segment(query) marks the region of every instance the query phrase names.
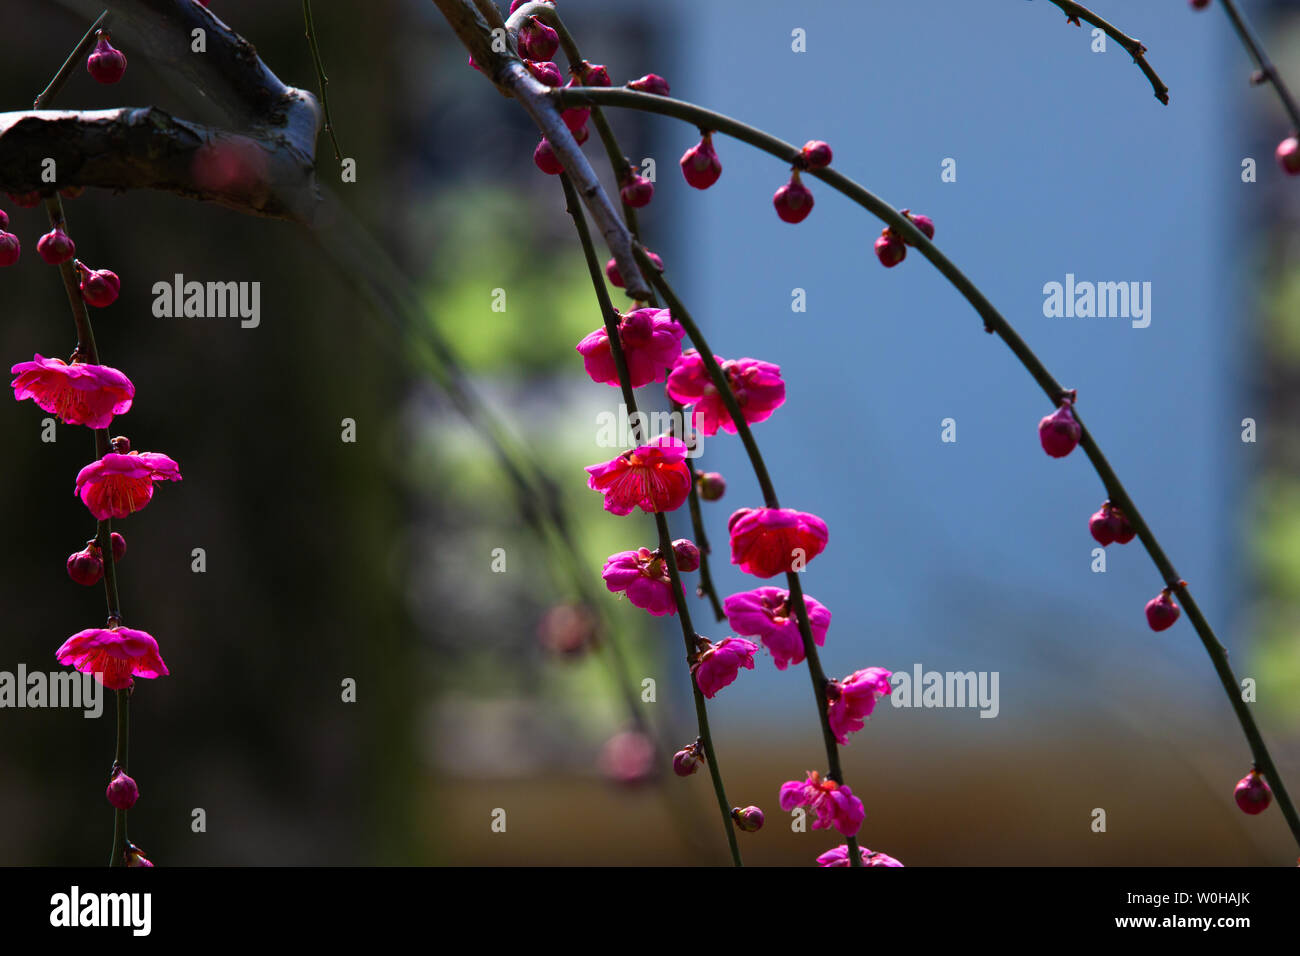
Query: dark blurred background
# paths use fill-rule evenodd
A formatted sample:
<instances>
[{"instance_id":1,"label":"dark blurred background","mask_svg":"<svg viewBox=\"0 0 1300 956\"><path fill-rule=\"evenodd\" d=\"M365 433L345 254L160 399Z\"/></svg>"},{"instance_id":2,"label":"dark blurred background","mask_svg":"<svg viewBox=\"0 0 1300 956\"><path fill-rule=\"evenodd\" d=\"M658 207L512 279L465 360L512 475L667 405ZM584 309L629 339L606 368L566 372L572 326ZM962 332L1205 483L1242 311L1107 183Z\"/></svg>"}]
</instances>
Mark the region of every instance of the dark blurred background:
<instances>
[{"instance_id":1,"label":"dark blurred background","mask_svg":"<svg viewBox=\"0 0 1300 956\"><path fill-rule=\"evenodd\" d=\"M318 1L315 13L342 153L357 160L358 182L340 185L326 138L318 149L326 204L316 231L162 195L92 190L66 206L79 257L121 274L122 298L93 315L103 359L134 379L138 400L113 431L178 460L185 478L119 526L130 546L119 573L126 622L157 637L172 676L139 683L132 707L131 772L142 788L130 834L159 864L725 863L706 778L666 775L666 755L695 736L679 633L603 591L601 559L653 540L649 519L605 516L580 469L613 453L595 446L596 416L618 397L585 377L572 346L600 322L557 184L532 166L533 127L473 70L434 6L424 0L372 0L364 9ZM878 225L816 183L817 211L797 230L777 221L768 204L786 170L719 137L725 177L705 195L685 187L675 166L695 131L630 112L613 117L626 152L658 162L658 193L641 224L721 354L781 362L791 400L757 431L786 505L820 513L832 525L831 549L809 568L807 589L835 612L824 660L833 677L867 665L1001 673L1001 715L882 707L845 752L847 777L868 808L863 843L913 864L1290 864L1296 855L1278 810L1246 819L1230 799L1250 756L1189 624L1153 637L1140 614L1160 585L1144 554L1111 548L1109 573L1093 576L1084 523L1103 493L1081 461L1046 462L1032 432L1044 404L1028 378L919 255L886 273L869 253ZM608 64L616 84L656 71L681 95L796 140L827 138L840 168L893 202L934 216L941 243L1089 408L1088 422L1260 697L1256 709L1279 763L1300 787L1300 491L1296 471L1300 339L1296 181L1283 182L1271 154L1286 125L1272 93L1247 88L1248 63L1219 10L1193 15L1182 1L1096 7L1145 42L1174 99L1163 109L1121 49L1101 55L1046 2L980 5L941 0L866 12L855 3L614 4L564 0L561 10L589 60ZM103 619L103 591L73 585L62 564L94 531L71 486L94 448L86 430L62 425L46 445L34 404L0 403L7 547L0 551L1 670L53 670L59 643ZM61 710L0 710L0 863L97 864L108 858L113 815L102 796L113 752L112 701L98 722ZM839 840L791 831L774 804L778 785L825 761L805 675L763 660L710 706L730 798L768 810L768 827L743 839L747 863L805 864ZM74 332L57 274L34 255L45 214L0 200L25 248L21 263L0 273L0 352L9 363L71 352ZM84 8L11 0L0 74L4 110L25 109L85 29ZM212 2L286 84L317 89L299 3ZM1044 319L1040 287L1069 271L1089 280L1153 280L1154 323ZM153 317L151 286L178 273L189 279L262 282L262 323ZM160 106L188 118L210 118L201 100L135 56L122 83L102 88L79 70L56 107ZM728 475L728 497L705 512L723 595L755 585L727 565L726 516L757 499L734 439L707 441L701 467ZM1291 4L1245 3L1284 73L1300 84L1300 18ZM597 621L598 648L554 622L575 602ZM939 444L940 419L958 418L959 443ZM1237 421L1259 420L1259 444L1242 445ZM958 158L958 183L939 182L942 158ZM793 287L808 290L809 313L789 312ZM1241 158L1258 159L1258 183L1241 183ZM722 638L700 601L695 627ZM1090 831L1094 807L1107 809L1108 833ZM790 51L793 29L807 30L808 53ZM191 549L206 550L207 572L191 572ZM340 701L343 679L357 680L357 702ZM357 442L339 440L343 418L357 422ZM507 811L506 833L491 832L493 809ZM202 807L208 832L191 832L191 811ZM654 704L639 700L645 677L658 685Z\"/></svg>"}]
</instances>

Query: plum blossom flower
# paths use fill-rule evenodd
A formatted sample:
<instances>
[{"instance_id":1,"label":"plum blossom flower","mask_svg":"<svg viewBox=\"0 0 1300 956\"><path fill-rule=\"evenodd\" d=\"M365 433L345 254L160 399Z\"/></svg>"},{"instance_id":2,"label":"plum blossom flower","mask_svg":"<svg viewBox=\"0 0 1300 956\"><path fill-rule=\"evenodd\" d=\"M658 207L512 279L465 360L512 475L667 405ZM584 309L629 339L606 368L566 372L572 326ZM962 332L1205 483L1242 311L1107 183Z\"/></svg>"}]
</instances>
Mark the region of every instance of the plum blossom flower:
<instances>
[{"instance_id":1,"label":"plum blossom flower","mask_svg":"<svg viewBox=\"0 0 1300 956\"><path fill-rule=\"evenodd\" d=\"M706 436L714 436L719 428L731 434L737 434L737 428L708 372L704 359L694 348L681 354L667 379L667 391L672 398L685 405L694 405L693 425ZM785 401L785 384L781 378L779 365L749 358L726 360L715 356L747 423L754 424L766 420Z\"/></svg>"},{"instance_id":2,"label":"plum blossom flower","mask_svg":"<svg viewBox=\"0 0 1300 956\"><path fill-rule=\"evenodd\" d=\"M169 671L160 656L157 643L153 637L144 631L119 626L111 628L98 628L83 630L72 636L57 650L56 656L60 663L72 666L81 673L92 674L105 687L111 689L123 689L131 686L133 677L156 678L169 675Z\"/></svg>"},{"instance_id":3,"label":"plum blossom flower","mask_svg":"<svg viewBox=\"0 0 1300 956\"><path fill-rule=\"evenodd\" d=\"M653 382L664 382L668 372L681 355L681 342L685 330L673 319L668 309L642 308L620 316L619 337L627 364L631 387L638 388ZM586 370L594 381L618 387L620 383L606 328L602 326L585 337L575 348L583 357Z\"/></svg>"},{"instance_id":4,"label":"plum blossom flower","mask_svg":"<svg viewBox=\"0 0 1300 956\"><path fill-rule=\"evenodd\" d=\"M135 391L134 386L122 372L106 366L77 362L70 365L58 358L45 358L37 353L31 362L18 363L10 369L15 377L11 384L16 400L32 399L42 409L55 415L66 424L81 425L96 429L109 427L115 415L125 414L131 407Z\"/></svg>"},{"instance_id":5,"label":"plum blossom flower","mask_svg":"<svg viewBox=\"0 0 1300 956\"><path fill-rule=\"evenodd\" d=\"M837 784L833 779L823 779L815 770L803 781L787 781L780 789L779 800L782 810L789 812L798 807L807 807L816 811L817 819L813 824L813 829L834 827L846 836L853 836L858 830L865 817L865 811L860 800L853 795L850 786Z\"/></svg>"},{"instance_id":6,"label":"plum blossom flower","mask_svg":"<svg viewBox=\"0 0 1300 956\"><path fill-rule=\"evenodd\" d=\"M788 665L801 663L805 656L803 642L796 613L790 604L788 591L770 586L730 595L722 604L730 626L738 635L757 636L768 649L778 670L785 670ZM815 643L822 647L831 619L831 612L824 606L810 597L805 596L810 628Z\"/></svg>"},{"instance_id":7,"label":"plum blossom flower","mask_svg":"<svg viewBox=\"0 0 1300 956\"><path fill-rule=\"evenodd\" d=\"M624 592L634 606L647 610L651 615L660 616L676 614L676 607L666 563L656 551L642 547L634 551L625 551L612 555L605 560L602 575L610 592Z\"/></svg>"},{"instance_id":8,"label":"plum blossom flower","mask_svg":"<svg viewBox=\"0 0 1300 956\"><path fill-rule=\"evenodd\" d=\"M701 651L696 662L692 667L697 685L706 698L713 698L719 690L735 681L741 668L754 669L753 654L758 651L758 645L741 638L728 637L716 645L701 638Z\"/></svg>"},{"instance_id":9,"label":"plum blossom flower","mask_svg":"<svg viewBox=\"0 0 1300 956\"><path fill-rule=\"evenodd\" d=\"M669 512L677 509L687 500L691 485L691 474L685 462L687 447L680 439L665 435L624 453L608 462L587 466L589 487L605 496L604 509L616 515L628 515L637 507L648 513Z\"/></svg>"},{"instance_id":10,"label":"plum blossom flower","mask_svg":"<svg viewBox=\"0 0 1300 956\"><path fill-rule=\"evenodd\" d=\"M847 844L842 844L837 847L820 855L817 859L818 865L822 867L848 867L850 863L849 852ZM858 847L862 866L903 867L902 863L886 854L878 852L873 852L864 847Z\"/></svg>"},{"instance_id":11,"label":"plum blossom flower","mask_svg":"<svg viewBox=\"0 0 1300 956\"><path fill-rule=\"evenodd\" d=\"M816 516L791 509L762 508L758 509L740 509L730 517L729 526L732 560L744 572L763 578L798 569L824 550L828 540L828 530L824 521Z\"/></svg>"},{"instance_id":12,"label":"plum blossom flower","mask_svg":"<svg viewBox=\"0 0 1300 956\"><path fill-rule=\"evenodd\" d=\"M871 714L877 701L882 697L891 693L890 671L879 667L873 667L856 671L841 681L830 681L827 692L830 702L828 712L829 725L841 745L848 744L847 735L863 729L865 718Z\"/></svg>"},{"instance_id":13,"label":"plum blossom flower","mask_svg":"<svg viewBox=\"0 0 1300 956\"><path fill-rule=\"evenodd\" d=\"M77 476L75 491L97 520L125 517L144 508L152 498L154 482L165 480L182 481L177 463L165 454L132 451L127 453L109 452L100 459L84 467Z\"/></svg>"}]
</instances>

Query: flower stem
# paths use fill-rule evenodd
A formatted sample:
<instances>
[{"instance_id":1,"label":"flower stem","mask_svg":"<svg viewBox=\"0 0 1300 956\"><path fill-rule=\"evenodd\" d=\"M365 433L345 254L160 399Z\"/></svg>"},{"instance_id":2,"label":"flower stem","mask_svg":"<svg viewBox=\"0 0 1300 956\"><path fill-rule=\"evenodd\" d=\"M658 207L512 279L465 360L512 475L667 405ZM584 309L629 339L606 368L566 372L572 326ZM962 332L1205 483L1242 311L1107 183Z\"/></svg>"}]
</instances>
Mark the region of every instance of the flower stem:
<instances>
[{"instance_id":1,"label":"flower stem","mask_svg":"<svg viewBox=\"0 0 1300 956\"><path fill-rule=\"evenodd\" d=\"M99 16L66 59L44 90L34 99L33 109L40 109L50 100L61 91L74 70L81 65L96 42L98 32L108 27L112 14L106 9Z\"/></svg>"},{"instance_id":2,"label":"flower stem","mask_svg":"<svg viewBox=\"0 0 1300 956\"><path fill-rule=\"evenodd\" d=\"M1078 25L1077 21L1081 19L1101 29L1124 48L1132 57L1152 85L1155 97L1164 105L1169 103L1169 90L1145 58L1146 47L1136 39L1125 34L1116 27L1100 17L1087 8L1071 0L1049 0L1066 14L1068 20Z\"/></svg>"},{"instance_id":3,"label":"flower stem","mask_svg":"<svg viewBox=\"0 0 1300 956\"><path fill-rule=\"evenodd\" d=\"M610 300L592 240L577 193L567 174L560 174L567 205L582 247L607 333L629 419L634 422L634 439L638 444L647 437L641 433L637 408L619 332L619 313ZM691 683L694 696L698 730L734 864L743 866L728 802L709 727L705 700L692 674ZM665 515L655 513L660 553L669 571L670 581L688 659L695 653L695 633L692 627Z\"/></svg>"},{"instance_id":4,"label":"flower stem","mask_svg":"<svg viewBox=\"0 0 1300 956\"><path fill-rule=\"evenodd\" d=\"M324 129L329 135L337 161L342 161L341 151L336 136L330 112L327 92L328 80L320 54L313 20L310 0L303 0L303 12L306 35L318 79L324 123Z\"/></svg>"},{"instance_id":5,"label":"flower stem","mask_svg":"<svg viewBox=\"0 0 1300 956\"><path fill-rule=\"evenodd\" d=\"M1248 743L1255 764L1268 781L1295 840L1300 846L1300 819L1247 704L1241 698L1240 685L1228 661L1227 653L1083 422L1073 408L1082 432L1080 443L1111 499L1128 517L1166 585L1179 597L1218 675ZM981 292L907 217L854 181L829 168L807 172L853 200L902 235L963 295L983 320L985 331L999 335L1055 406L1066 392L1014 329ZM800 151L793 145L725 115L677 100L630 90L578 87L554 91L552 97L562 106L596 103L625 106L670 116L729 135L792 164ZM654 269L645 275L664 295L678 321L682 319ZM735 419L728 391L718 388ZM635 251L644 269L644 250Z\"/></svg>"}]
</instances>

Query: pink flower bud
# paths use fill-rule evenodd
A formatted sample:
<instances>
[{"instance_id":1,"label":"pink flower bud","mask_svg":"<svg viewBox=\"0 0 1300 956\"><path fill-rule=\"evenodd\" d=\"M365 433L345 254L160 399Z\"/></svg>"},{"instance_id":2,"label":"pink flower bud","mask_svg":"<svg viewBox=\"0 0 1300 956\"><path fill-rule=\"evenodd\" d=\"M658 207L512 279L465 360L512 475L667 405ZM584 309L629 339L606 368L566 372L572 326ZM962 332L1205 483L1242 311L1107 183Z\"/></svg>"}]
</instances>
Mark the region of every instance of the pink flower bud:
<instances>
[{"instance_id":1,"label":"pink flower bud","mask_svg":"<svg viewBox=\"0 0 1300 956\"><path fill-rule=\"evenodd\" d=\"M670 91L669 83L662 77L652 73L626 84L628 88L637 91L664 96L668 96Z\"/></svg>"},{"instance_id":2,"label":"pink flower bud","mask_svg":"<svg viewBox=\"0 0 1300 956\"><path fill-rule=\"evenodd\" d=\"M1156 632L1164 631L1173 625L1180 616L1181 610L1171 596L1170 589L1166 588L1161 593L1146 604L1145 611L1148 623L1151 629Z\"/></svg>"},{"instance_id":3,"label":"pink flower bud","mask_svg":"<svg viewBox=\"0 0 1300 956\"><path fill-rule=\"evenodd\" d=\"M51 231L43 235L37 242L37 252L46 263L52 265L58 265L72 258L75 253L75 245L72 239L64 232L60 226L55 226Z\"/></svg>"},{"instance_id":4,"label":"pink flower bud","mask_svg":"<svg viewBox=\"0 0 1300 956\"><path fill-rule=\"evenodd\" d=\"M773 198L773 204L778 215L783 221L790 223L798 223L807 218L813 208L814 200L812 193L802 184L797 170L792 173L790 181L777 190Z\"/></svg>"},{"instance_id":5,"label":"pink flower bud","mask_svg":"<svg viewBox=\"0 0 1300 956\"><path fill-rule=\"evenodd\" d=\"M1093 538L1104 547L1118 540L1118 536L1124 528L1126 523L1120 514L1112 508L1108 501L1098 511L1091 516L1089 523L1089 530Z\"/></svg>"},{"instance_id":6,"label":"pink flower bud","mask_svg":"<svg viewBox=\"0 0 1300 956\"><path fill-rule=\"evenodd\" d=\"M580 145L584 144L589 139L590 133L588 126L584 124L576 130L572 130L572 132L576 142Z\"/></svg>"},{"instance_id":7,"label":"pink flower bud","mask_svg":"<svg viewBox=\"0 0 1300 956\"><path fill-rule=\"evenodd\" d=\"M1070 401L1066 399L1054 413L1041 419L1038 427L1042 447L1048 455L1058 458L1068 455L1079 443L1081 436L1081 427L1072 414Z\"/></svg>"},{"instance_id":8,"label":"pink flower bud","mask_svg":"<svg viewBox=\"0 0 1300 956\"><path fill-rule=\"evenodd\" d=\"M540 170L549 175L557 175L563 172L563 167L554 153L548 139L543 138L535 149L533 156L534 163Z\"/></svg>"},{"instance_id":9,"label":"pink flower bud","mask_svg":"<svg viewBox=\"0 0 1300 956\"><path fill-rule=\"evenodd\" d=\"M538 81L549 87L560 87L563 83L563 76L559 68L554 62L525 60L525 66Z\"/></svg>"},{"instance_id":10,"label":"pink flower bud","mask_svg":"<svg viewBox=\"0 0 1300 956\"><path fill-rule=\"evenodd\" d=\"M1189 4L1192 9L1201 10L1208 8L1212 0L1189 0Z\"/></svg>"},{"instance_id":11,"label":"pink flower bud","mask_svg":"<svg viewBox=\"0 0 1300 956\"><path fill-rule=\"evenodd\" d=\"M702 764L702 758L699 751L699 741L675 753L673 759L673 772L680 777L686 777L695 773Z\"/></svg>"},{"instance_id":12,"label":"pink flower bud","mask_svg":"<svg viewBox=\"0 0 1300 956\"><path fill-rule=\"evenodd\" d=\"M1234 798L1239 808L1247 814L1254 815L1261 813L1270 805L1272 798L1271 788L1257 770L1253 770L1238 782L1234 790Z\"/></svg>"},{"instance_id":13,"label":"pink flower bud","mask_svg":"<svg viewBox=\"0 0 1300 956\"><path fill-rule=\"evenodd\" d=\"M1111 507L1112 514L1119 518L1119 523L1116 529L1115 536L1115 543L1122 544L1126 544L1133 540L1136 536L1136 531L1132 526L1127 518L1119 508L1113 505Z\"/></svg>"},{"instance_id":14,"label":"pink flower bud","mask_svg":"<svg viewBox=\"0 0 1300 956\"><path fill-rule=\"evenodd\" d=\"M879 261L887 268L891 268L901 262L906 257L906 245L900 236L890 228L886 228L874 243L874 250Z\"/></svg>"},{"instance_id":15,"label":"pink flower bud","mask_svg":"<svg viewBox=\"0 0 1300 956\"><path fill-rule=\"evenodd\" d=\"M11 266L19 261L21 250L21 243L16 235L3 231L3 227L0 227L0 267Z\"/></svg>"},{"instance_id":16,"label":"pink flower bud","mask_svg":"<svg viewBox=\"0 0 1300 956\"><path fill-rule=\"evenodd\" d=\"M801 150L801 154L806 164L809 169L820 169L830 165L833 155L830 145L822 141L811 140L807 142Z\"/></svg>"},{"instance_id":17,"label":"pink flower bud","mask_svg":"<svg viewBox=\"0 0 1300 956\"><path fill-rule=\"evenodd\" d=\"M716 501L721 499L725 493L726 483L722 474L715 472L709 472L698 475L698 485L699 497L706 501Z\"/></svg>"},{"instance_id":18,"label":"pink flower bud","mask_svg":"<svg viewBox=\"0 0 1300 956\"><path fill-rule=\"evenodd\" d=\"M126 543L124 538L119 532L112 532L110 536L111 547L114 563L121 561L126 552Z\"/></svg>"},{"instance_id":19,"label":"pink flower bud","mask_svg":"<svg viewBox=\"0 0 1300 956\"><path fill-rule=\"evenodd\" d=\"M117 299L120 291L120 281L117 275L109 270L92 270L79 263L81 276L80 287L83 298L88 305L100 308L110 305Z\"/></svg>"},{"instance_id":20,"label":"pink flower bud","mask_svg":"<svg viewBox=\"0 0 1300 956\"><path fill-rule=\"evenodd\" d=\"M712 143L711 134L706 132L699 143L689 148L681 158L680 165L685 179L692 187L703 190L716 183L722 173L722 166Z\"/></svg>"},{"instance_id":21,"label":"pink flower bud","mask_svg":"<svg viewBox=\"0 0 1300 956\"><path fill-rule=\"evenodd\" d=\"M620 194L624 202L632 208L641 208L649 204L654 195L654 184L647 178L637 173L632 173L622 186L620 190Z\"/></svg>"},{"instance_id":22,"label":"pink flower bud","mask_svg":"<svg viewBox=\"0 0 1300 956\"><path fill-rule=\"evenodd\" d=\"M1300 174L1300 140L1295 136L1291 136L1280 142L1276 150L1276 157L1283 170L1290 175Z\"/></svg>"},{"instance_id":23,"label":"pink flower bud","mask_svg":"<svg viewBox=\"0 0 1300 956\"><path fill-rule=\"evenodd\" d=\"M610 87L612 83L605 65L592 64L584 61L579 67L580 75L583 85L594 87Z\"/></svg>"},{"instance_id":24,"label":"pink flower bud","mask_svg":"<svg viewBox=\"0 0 1300 956\"><path fill-rule=\"evenodd\" d=\"M125 55L110 44L108 33L100 30L95 48L89 56L87 62L87 69L95 80L102 84L112 84L120 81L127 68L127 61Z\"/></svg>"},{"instance_id":25,"label":"pink flower bud","mask_svg":"<svg viewBox=\"0 0 1300 956\"><path fill-rule=\"evenodd\" d=\"M101 580L103 575L103 564L100 552L96 545L88 545L85 549L69 556L66 566L69 577L75 582L84 586L93 586Z\"/></svg>"},{"instance_id":26,"label":"pink flower bud","mask_svg":"<svg viewBox=\"0 0 1300 956\"><path fill-rule=\"evenodd\" d=\"M912 214L909 209L904 209L900 212L909 219L928 239L933 240L935 233L935 227L931 218L927 216L919 214Z\"/></svg>"},{"instance_id":27,"label":"pink flower bud","mask_svg":"<svg viewBox=\"0 0 1300 956\"><path fill-rule=\"evenodd\" d=\"M608 260L605 268L605 272L610 282L617 288L624 288L625 284L623 280L615 259L612 258ZM647 250L647 255L657 269L662 273L664 267L662 260L658 255Z\"/></svg>"},{"instance_id":28,"label":"pink flower bud","mask_svg":"<svg viewBox=\"0 0 1300 956\"><path fill-rule=\"evenodd\" d=\"M737 828L744 832L756 832L762 828L764 821L764 815L762 810L756 806L749 806L744 808L733 808L731 814Z\"/></svg>"},{"instance_id":29,"label":"pink flower bud","mask_svg":"<svg viewBox=\"0 0 1300 956\"><path fill-rule=\"evenodd\" d=\"M521 28L518 35L520 51L525 58L538 61L550 61L559 48L559 37L556 31L536 17L531 17Z\"/></svg>"},{"instance_id":30,"label":"pink flower bud","mask_svg":"<svg viewBox=\"0 0 1300 956\"><path fill-rule=\"evenodd\" d=\"M678 572L692 572L699 569L701 561L701 556L698 547L688 539L677 539L672 545Z\"/></svg>"},{"instance_id":31,"label":"pink flower bud","mask_svg":"<svg viewBox=\"0 0 1300 956\"><path fill-rule=\"evenodd\" d=\"M138 800L139 793L136 781L118 768L114 773L106 791L108 802L118 810L130 810Z\"/></svg>"}]
</instances>

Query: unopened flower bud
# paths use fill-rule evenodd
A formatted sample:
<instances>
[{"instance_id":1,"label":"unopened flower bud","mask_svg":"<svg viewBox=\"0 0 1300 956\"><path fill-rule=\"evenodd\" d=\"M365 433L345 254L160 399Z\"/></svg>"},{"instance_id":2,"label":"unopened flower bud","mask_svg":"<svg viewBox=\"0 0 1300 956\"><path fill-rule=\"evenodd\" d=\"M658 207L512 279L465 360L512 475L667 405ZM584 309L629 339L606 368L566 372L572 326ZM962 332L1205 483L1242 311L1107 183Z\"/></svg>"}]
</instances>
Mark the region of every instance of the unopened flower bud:
<instances>
[{"instance_id":1,"label":"unopened flower bud","mask_svg":"<svg viewBox=\"0 0 1300 956\"><path fill-rule=\"evenodd\" d=\"M906 257L906 245L902 238L892 228L885 228L874 243L874 250L879 261L887 268L891 268L901 262Z\"/></svg>"},{"instance_id":2,"label":"unopened flower bud","mask_svg":"<svg viewBox=\"0 0 1300 956\"><path fill-rule=\"evenodd\" d=\"M1295 135L1280 141L1275 153L1277 160L1284 171L1290 175L1300 174L1300 140Z\"/></svg>"},{"instance_id":3,"label":"unopened flower bud","mask_svg":"<svg viewBox=\"0 0 1300 956\"><path fill-rule=\"evenodd\" d=\"M37 252L46 263L52 265L58 265L72 258L75 253L75 245L73 241L63 230L60 226L56 225L51 231L41 236L37 243Z\"/></svg>"},{"instance_id":4,"label":"unopened flower bud","mask_svg":"<svg viewBox=\"0 0 1300 956\"><path fill-rule=\"evenodd\" d=\"M118 810L130 810L138 800L139 793L136 781L118 768L114 773L106 790L106 796L110 804Z\"/></svg>"},{"instance_id":5,"label":"unopened flower bud","mask_svg":"<svg viewBox=\"0 0 1300 956\"><path fill-rule=\"evenodd\" d=\"M708 472L698 475L699 488L698 489L700 498L706 501L716 501L722 498L726 489L726 483L722 474L715 472Z\"/></svg>"},{"instance_id":6,"label":"unopened flower bud","mask_svg":"<svg viewBox=\"0 0 1300 956\"><path fill-rule=\"evenodd\" d=\"M806 143L800 152L808 169L821 169L831 164L833 154L831 147L823 141L812 140Z\"/></svg>"},{"instance_id":7,"label":"unopened flower bud","mask_svg":"<svg viewBox=\"0 0 1300 956\"><path fill-rule=\"evenodd\" d=\"M1145 611L1149 626L1153 631L1160 632L1166 630L1176 622L1180 615L1180 609L1173 599L1169 588L1162 590L1158 596L1147 603Z\"/></svg>"},{"instance_id":8,"label":"unopened flower bud","mask_svg":"<svg viewBox=\"0 0 1300 956\"><path fill-rule=\"evenodd\" d=\"M87 59L87 69L94 79L101 84L112 84L120 81L127 68L127 60L122 52L111 45L108 33L100 30L95 48Z\"/></svg>"},{"instance_id":9,"label":"unopened flower bud","mask_svg":"<svg viewBox=\"0 0 1300 956\"><path fill-rule=\"evenodd\" d=\"M1251 815L1256 815L1267 809L1273 799L1271 789L1257 770L1253 770L1238 782L1234 790L1234 798L1239 808L1244 812Z\"/></svg>"},{"instance_id":10,"label":"unopened flower bud","mask_svg":"<svg viewBox=\"0 0 1300 956\"><path fill-rule=\"evenodd\" d=\"M67 573L74 582L83 586L93 586L101 580L103 575L103 563L98 547L94 545L88 545L85 549L69 556L66 563Z\"/></svg>"},{"instance_id":11,"label":"unopened flower bud","mask_svg":"<svg viewBox=\"0 0 1300 956\"><path fill-rule=\"evenodd\" d=\"M773 205L780 219L789 223L799 223L809 216L814 204L813 194L801 182L797 169L787 184L780 187L773 196Z\"/></svg>"},{"instance_id":12,"label":"unopened flower bud","mask_svg":"<svg viewBox=\"0 0 1300 956\"><path fill-rule=\"evenodd\" d=\"M518 36L520 51L525 58L538 61L550 61L559 48L559 37L556 31L536 17L531 17L520 29Z\"/></svg>"},{"instance_id":13,"label":"unopened flower bud","mask_svg":"<svg viewBox=\"0 0 1300 956\"><path fill-rule=\"evenodd\" d=\"M1072 403L1065 400L1054 413L1041 419L1038 428L1042 447L1049 456L1060 458L1069 454L1079 443L1082 432L1081 427L1075 419L1071 411Z\"/></svg>"},{"instance_id":14,"label":"unopened flower bud","mask_svg":"<svg viewBox=\"0 0 1300 956\"><path fill-rule=\"evenodd\" d=\"M557 175L565 171L554 152L548 139L543 138L535 149L533 156L533 161L538 168L549 175Z\"/></svg>"},{"instance_id":15,"label":"unopened flower bud","mask_svg":"<svg viewBox=\"0 0 1300 956\"><path fill-rule=\"evenodd\" d=\"M697 742L675 753L673 759L673 772L680 777L686 777L695 773L702 764L702 760Z\"/></svg>"},{"instance_id":16,"label":"unopened flower bud","mask_svg":"<svg viewBox=\"0 0 1300 956\"><path fill-rule=\"evenodd\" d=\"M110 536L111 547L114 563L119 562L124 556L126 552L126 543L124 538L119 532L112 532Z\"/></svg>"},{"instance_id":17,"label":"unopened flower bud","mask_svg":"<svg viewBox=\"0 0 1300 956\"><path fill-rule=\"evenodd\" d=\"M79 263L80 281L80 288L84 301L89 305L100 308L110 305L117 299L120 291L120 281L117 275L108 269L92 270Z\"/></svg>"},{"instance_id":18,"label":"unopened flower bud","mask_svg":"<svg viewBox=\"0 0 1300 956\"><path fill-rule=\"evenodd\" d=\"M654 195L654 184L647 178L634 172L625 181L620 190L621 199L633 208L641 208L649 204Z\"/></svg>"},{"instance_id":19,"label":"unopened flower bud","mask_svg":"<svg viewBox=\"0 0 1300 956\"><path fill-rule=\"evenodd\" d=\"M11 266L18 262L21 252L21 245L17 236L2 230L4 226L0 226L0 267Z\"/></svg>"},{"instance_id":20,"label":"unopened flower bud","mask_svg":"<svg viewBox=\"0 0 1300 956\"><path fill-rule=\"evenodd\" d=\"M744 832L756 832L762 828L764 821L764 815L762 810L756 806L749 806L744 808L733 808L731 814L737 828Z\"/></svg>"},{"instance_id":21,"label":"unopened flower bud","mask_svg":"<svg viewBox=\"0 0 1300 956\"><path fill-rule=\"evenodd\" d=\"M697 546L691 541L687 539L677 539L672 545L675 561L679 572L692 572L699 569L701 561L701 555Z\"/></svg>"},{"instance_id":22,"label":"unopened flower bud","mask_svg":"<svg viewBox=\"0 0 1300 956\"><path fill-rule=\"evenodd\" d=\"M629 89L668 97L670 90L669 84L663 77L652 73L626 84Z\"/></svg>"}]
</instances>

